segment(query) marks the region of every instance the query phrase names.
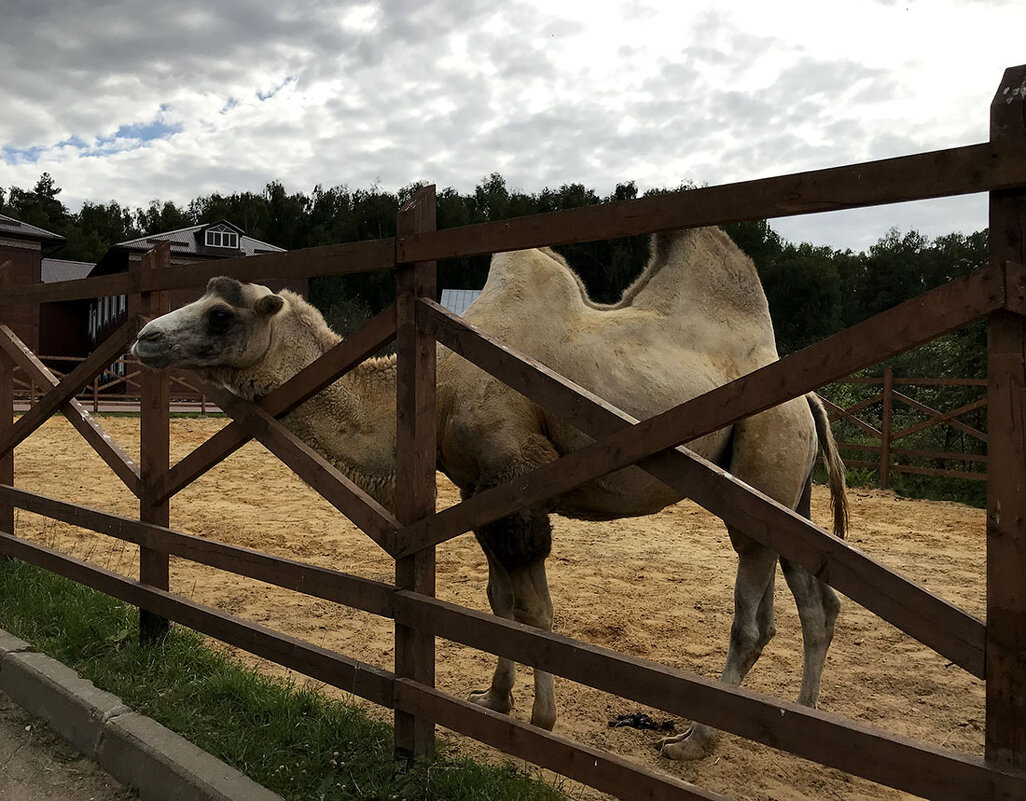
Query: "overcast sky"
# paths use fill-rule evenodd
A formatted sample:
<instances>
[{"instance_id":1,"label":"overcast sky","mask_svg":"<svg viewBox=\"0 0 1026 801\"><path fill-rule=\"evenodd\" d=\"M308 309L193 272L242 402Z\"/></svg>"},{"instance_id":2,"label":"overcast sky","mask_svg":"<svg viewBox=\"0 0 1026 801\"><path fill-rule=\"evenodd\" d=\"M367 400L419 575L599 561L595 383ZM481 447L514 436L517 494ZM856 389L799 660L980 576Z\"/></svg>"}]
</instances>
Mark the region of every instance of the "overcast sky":
<instances>
[{"instance_id":1,"label":"overcast sky","mask_svg":"<svg viewBox=\"0 0 1026 801\"><path fill-rule=\"evenodd\" d=\"M362 4L307 0L272 3L261 0L0 0L0 186L31 187L44 170L64 189L61 199L74 211L85 200L143 206L154 198L183 202L211 192L258 191L277 178L291 191L309 192L315 185L394 189L418 180L470 191L484 176L499 171L510 187L530 192L575 181L607 194L617 182L635 180L641 189L692 183L711 185L986 141L989 106L1005 67L1025 62L1026 3L1021 0L703 1L377 0ZM893 227L936 235L986 227L985 196L776 221L773 225L787 238L861 250Z\"/></svg>"}]
</instances>

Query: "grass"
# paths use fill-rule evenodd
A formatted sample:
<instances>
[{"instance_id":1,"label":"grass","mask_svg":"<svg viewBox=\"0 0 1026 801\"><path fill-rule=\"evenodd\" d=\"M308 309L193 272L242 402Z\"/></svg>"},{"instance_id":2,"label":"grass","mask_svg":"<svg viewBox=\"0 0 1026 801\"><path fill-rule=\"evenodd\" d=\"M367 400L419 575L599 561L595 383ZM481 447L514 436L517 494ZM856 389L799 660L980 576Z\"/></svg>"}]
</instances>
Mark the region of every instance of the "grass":
<instances>
[{"instance_id":1,"label":"grass","mask_svg":"<svg viewBox=\"0 0 1026 801\"><path fill-rule=\"evenodd\" d=\"M512 765L484 765L443 753L433 761L407 764L393 760L391 726L369 719L361 710L287 681L266 676L205 645L200 635L176 626L162 643L145 649L137 644L137 611L98 592L14 559L0 562L0 626L71 667L98 686L121 697L132 708L153 718L290 801L340 801L344 799L380 799L384 801L432 801L439 799L486 801L566 801L567 796L558 788L533 778Z\"/></svg>"}]
</instances>

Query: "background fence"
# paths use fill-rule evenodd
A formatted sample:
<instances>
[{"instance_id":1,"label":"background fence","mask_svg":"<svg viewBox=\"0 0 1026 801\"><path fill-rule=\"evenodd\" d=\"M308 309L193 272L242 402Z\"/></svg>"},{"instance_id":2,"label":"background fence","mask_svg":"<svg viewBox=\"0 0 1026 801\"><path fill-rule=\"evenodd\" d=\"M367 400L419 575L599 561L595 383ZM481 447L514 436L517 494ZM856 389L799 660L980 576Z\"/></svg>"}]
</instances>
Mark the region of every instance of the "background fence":
<instances>
[{"instance_id":1,"label":"background fence","mask_svg":"<svg viewBox=\"0 0 1026 801\"><path fill-rule=\"evenodd\" d=\"M140 606L143 639L158 637L171 619L395 710L397 750L429 755L437 723L624 798L722 798L713 792L457 699L433 688L435 636L467 644L930 799L1021 799L1026 795L1026 603L1021 587L1026 570L1026 300L1026 66L1007 70L992 106L991 142L980 145L435 232L433 187L422 191L400 212L397 238L173 268L167 246L150 252L140 268L127 274L6 290L0 306L122 294L129 295L129 320L81 364L60 379L0 326L0 550ZM972 674L987 681L985 760L434 599L434 548L449 539L633 463L823 580ZM646 421L637 421L434 304L436 259L754 219L984 191L991 194L991 261L977 271ZM679 445L899 354L980 318L989 329L987 619L980 621L738 481ZM256 404L243 401L211 386L203 389L235 420L189 456L170 466L168 432L169 378L147 370L139 375L141 461L137 465L108 437L75 396L125 350L141 320L167 311L165 290L201 285L215 273L246 280L383 270L396 270L397 303ZM256 438L396 559L395 582L386 584L189 535L170 528L168 499L250 438ZM568 417L596 441L574 453L435 514L435 340L466 357L544 407ZM397 345L398 509L382 508L277 420L394 338ZM169 591L168 561L171 554L394 619L396 664L392 673L187 600ZM15 486L14 448L57 411L65 415L141 502L136 520L48 498ZM16 537L17 507L140 545L139 582ZM14 367L48 391L13 423Z\"/></svg>"},{"instance_id":2,"label":"background fence","mask_svg":"<svg viewBox=\"0 0 1026 801\"><path fill-rule=\"evenodd\" d=\"M876 470L880 488L890 487L892 473L984 481L987 477L986 379L895 376L890 368L885 368L881 377L851 377L819 391L834 423L835 433L848 467Z\"/></svg>"}]
</instances>

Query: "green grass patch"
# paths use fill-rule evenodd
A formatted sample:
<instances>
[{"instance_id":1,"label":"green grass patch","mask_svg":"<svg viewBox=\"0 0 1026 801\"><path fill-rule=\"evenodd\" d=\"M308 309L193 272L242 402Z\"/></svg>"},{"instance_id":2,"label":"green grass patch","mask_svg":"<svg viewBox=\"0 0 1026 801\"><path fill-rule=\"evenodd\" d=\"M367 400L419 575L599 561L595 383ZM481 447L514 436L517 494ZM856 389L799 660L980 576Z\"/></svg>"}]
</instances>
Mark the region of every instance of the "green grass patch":
<instances>
[{"instance_id":1,"label":"green grass patch","mask_svg":"<svg viewBox=\"0 0 1026 801\"><path fill-rule=\"evenodd\" d=\"M268 677L205 645L201 635L176 626L162 643L145 648L138 645L138 611L100 593L17 560L0 561L0 626L74 669L100 687L121 697L131 708L153 718L290 801L340 801L344 799L380 799L384 801L434 801L438 799L485 801L564 801L568 797L558 788L540 781L511 765L484 765L445 753L444 741L436 760L409 765L393 760L391 726L370 719L359 709L291 682Z\"/></svg>"}]
</instances>

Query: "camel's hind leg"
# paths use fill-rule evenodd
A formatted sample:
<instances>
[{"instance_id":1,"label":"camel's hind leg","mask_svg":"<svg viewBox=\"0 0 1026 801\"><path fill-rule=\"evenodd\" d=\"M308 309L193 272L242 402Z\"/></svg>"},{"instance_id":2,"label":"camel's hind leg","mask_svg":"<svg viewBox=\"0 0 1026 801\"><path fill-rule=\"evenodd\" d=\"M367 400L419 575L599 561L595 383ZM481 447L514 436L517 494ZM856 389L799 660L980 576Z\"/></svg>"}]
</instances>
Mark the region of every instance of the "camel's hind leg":
<instances>
[{"instance_id":1,"label":"camel's hind leg","mask_svg":"<svg viewBox=\"0 0 1026 801\"><path fill-rule=\"evenodd\" d=\"M522 568L510 571L514 597L514 613L516 621L548 631L552 630L554 612L546 575L544 560L539 560ZM548 730L553 728L556 718L553 676L549 673L535 668L533 672L535 693L531 719L532 724Z\"/></svg>"},{"instance_id":2,"label":"camel's hind leg","mask_svg":"<svg viewBox=\"0 0 1026 801\"><path fill-rule=\"evenodd\" d=\"M801 397L738 423L734 430L730 469L734 475L782 504L808 515L808 477L816 450L815 426L807 401ZM735 591L735 608L727 661L720 680L737 687L758 659L765 645L773 635L773 585L778 554L728 526L739 560ZM833 621L828 612L827 597L789 564L786 578L798 601L806 644L804 673L810 693L816 693L829 639L822 636ZM707 755L717 731L706 724L696 724L686 734L662 740L661 750L664 755L678 759L694 759Z\"/></svg>"},{"instance_id":3,"label":"camel's hind leg","mask_svg":"<svg viewBox=\"0 0 1026 801\"><path fill-rule=\"evenodd\" d=\"M773 602L774 584L777 554L729 527L731 539L739 558L734 593L735 608L726 663L720 680L732 686L738 686L758 659L766 645L774 635ZM661 754L670 758L682 760L698 759L706 755L714 742L717 730L705 724L694 724L686 733L665 738L660 743Z\"/></svg>"},{"instance_id":4,"label":"camel's hind leg","mask_svg":"<svg viewBox=\"0 0 1026 801\"><path fill-rule=\"evenodd\" d=\"M795 599L802 628L804 651L803 678L797 702L814 708L818 699L821 679L828 649L833 637L834 626L840 607L840 602L834 590L814 577L804 568L782 557L780 561L787 582ZM810 518L811 478L796 511L806 517Z\"/></svg>"}]
</instances>

